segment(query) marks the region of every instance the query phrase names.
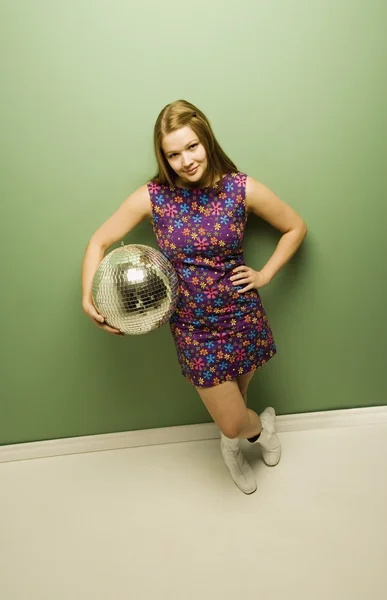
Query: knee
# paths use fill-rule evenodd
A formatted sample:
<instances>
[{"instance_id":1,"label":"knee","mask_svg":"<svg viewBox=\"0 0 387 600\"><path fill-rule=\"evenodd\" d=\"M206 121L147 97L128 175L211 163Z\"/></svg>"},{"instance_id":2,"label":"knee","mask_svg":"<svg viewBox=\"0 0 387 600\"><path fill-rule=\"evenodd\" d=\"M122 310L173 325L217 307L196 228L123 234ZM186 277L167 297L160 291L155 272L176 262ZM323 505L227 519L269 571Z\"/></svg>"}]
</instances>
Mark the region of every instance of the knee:
<instances>
[{"instance_id":1,"label":"knee","mask_svg":"<svg viewBox=\"0 0 387 600\"><path fill-rule=\"evenodd\" d=\"M228 423L223 423L221 427L222 432L227 438L234 439L238 438L243 429L243 425L242 423L234 422L230 422Z\"/></svg>"}]
</instances>

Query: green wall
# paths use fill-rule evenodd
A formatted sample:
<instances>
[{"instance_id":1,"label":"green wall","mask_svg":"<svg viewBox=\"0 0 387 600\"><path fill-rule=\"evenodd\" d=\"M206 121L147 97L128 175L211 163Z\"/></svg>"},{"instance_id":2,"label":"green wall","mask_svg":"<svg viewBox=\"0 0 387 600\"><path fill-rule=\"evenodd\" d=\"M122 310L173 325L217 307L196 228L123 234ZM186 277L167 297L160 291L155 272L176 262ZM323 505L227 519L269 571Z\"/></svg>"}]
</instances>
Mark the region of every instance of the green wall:
<instances>
[{"instance_id":1,"label":"green wall","mask_svg":"<svg viewBox=\"0 0 387 600\"><path fill-rule=\"evenodd\" d=\"M188 4L176 1L72 0L10 0L0 3L2 156L1 193L1 240L2 244L0 444L6 444L212 421L194 390L180 374L168 326L145 336L120 339L99 331L81 311L80 266L89 237L132 191L145 182L155 171L152 143L153 123L164 104L182 97L194 103L208 115L221 145L241 169L267 185L304 217L310 231L297 255L261 293L278 347L278 355L261 369L251 384L250 403L256 410L272 403L281 414L387 404L386 345L386 206L387 6L384 0L285 0L197 1ZM259 270L273 251L280 233L253 216L246 232L246 262ZM145 223L123 241L156 245L150 226Z\"/></svg>"}]
</instances>

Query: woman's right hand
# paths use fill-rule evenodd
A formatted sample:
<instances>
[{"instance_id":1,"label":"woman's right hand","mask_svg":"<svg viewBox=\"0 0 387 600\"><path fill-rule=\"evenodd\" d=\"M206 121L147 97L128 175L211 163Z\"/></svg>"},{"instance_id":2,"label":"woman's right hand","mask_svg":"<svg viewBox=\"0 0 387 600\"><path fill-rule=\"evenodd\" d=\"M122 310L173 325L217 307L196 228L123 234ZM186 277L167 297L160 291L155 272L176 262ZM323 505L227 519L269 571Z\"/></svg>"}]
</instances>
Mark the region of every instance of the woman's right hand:
<instances>
[{"instance_id":1,"label":"woman's right hand","mask_svg":"<svg viewBox=\"0 0 387 600\"><path fill-rule=\"evenodd\" d=\"M93 278L98 267L103 258L106 251L116 242L120 240L144 219L152 217L152 210L150 194L146 183L126 198L126 199L110 218L95 232L89 241L85 253L82 265L82 303L84 311L98 327L112 334L122 336L122 332L106 324L103 317L98 313L93 303L91 294Z\"/></svg>"},{"instance_id":2,"label":"woman's right hand","mask_svg":"<svg viewBox=\"0 0 387 600\"><path fill-rule=\"evenodd\" d=\"M104 330L112 334L121 336L125 335L120 330L113 328L106 324L103 316L99 314L91 301L87 301L83 303L83 310L99 328Z\"/></svg>"}]
</instances>

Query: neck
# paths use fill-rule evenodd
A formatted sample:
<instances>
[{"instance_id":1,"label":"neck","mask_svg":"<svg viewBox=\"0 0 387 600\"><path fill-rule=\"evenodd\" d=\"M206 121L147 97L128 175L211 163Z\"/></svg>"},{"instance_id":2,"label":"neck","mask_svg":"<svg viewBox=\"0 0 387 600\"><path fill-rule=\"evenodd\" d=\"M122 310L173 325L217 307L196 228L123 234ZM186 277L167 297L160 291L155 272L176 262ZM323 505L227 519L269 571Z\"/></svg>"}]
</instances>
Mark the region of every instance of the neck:
<instances>
[{"instance_id":1,"label":"neck","mask_svg":"<svg viewBox=\"0 0 387 600\"><path fill-rule=\"evenodd\" d=\"M184 187L192 189L198 189L211 186L212 185L222 179L222 176L220 175L217 176L214 182L210 181L208 175L205 175L202 179L196 182L192 183L183 181L179 178L176 179L176 184L181 187Z\"/></svg>"}]
</instances>

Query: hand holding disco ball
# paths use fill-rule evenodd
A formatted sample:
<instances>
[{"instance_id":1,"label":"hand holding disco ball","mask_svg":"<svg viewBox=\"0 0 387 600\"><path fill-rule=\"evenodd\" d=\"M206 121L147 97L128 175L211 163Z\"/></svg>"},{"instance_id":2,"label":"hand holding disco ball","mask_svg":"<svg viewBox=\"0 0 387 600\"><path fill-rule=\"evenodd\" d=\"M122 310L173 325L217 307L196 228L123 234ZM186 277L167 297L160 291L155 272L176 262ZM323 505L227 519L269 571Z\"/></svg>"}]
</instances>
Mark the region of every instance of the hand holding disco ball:
<instances>
[{"instance_id":1,"label":"hand holding disco ball","mask_svg":"<svg viewBox=\"0 0 387 600\"><path fill-rule=\"evenodd\" d=\"M170 262L161 252L145 245L131 244L117 248L105 256L98 267L93 279L92 290L92 297L96 310L104 317L105 323L113 329L112 333L119 331L127 335L137 335L146 333L158 328L167 322L175 310L178 297L178 278Z\"/></svg>"}]
</instances>

